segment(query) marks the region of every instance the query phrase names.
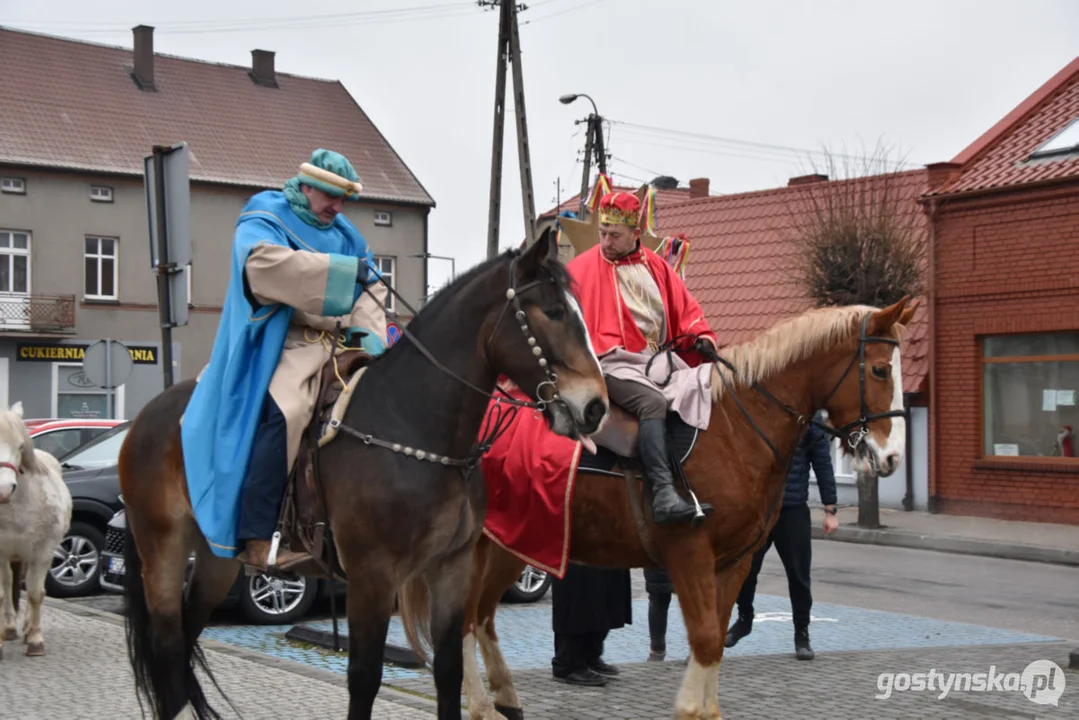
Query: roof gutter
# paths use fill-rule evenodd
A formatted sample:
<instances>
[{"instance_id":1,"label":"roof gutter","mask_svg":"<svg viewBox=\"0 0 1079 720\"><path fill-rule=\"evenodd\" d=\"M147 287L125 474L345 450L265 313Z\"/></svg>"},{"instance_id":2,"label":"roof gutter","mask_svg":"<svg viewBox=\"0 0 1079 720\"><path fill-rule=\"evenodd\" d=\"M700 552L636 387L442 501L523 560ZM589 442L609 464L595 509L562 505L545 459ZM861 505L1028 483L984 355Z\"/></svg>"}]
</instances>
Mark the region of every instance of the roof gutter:
<instances>
[{"instance_id":1,"label":"roof gutter","mask_svg":"<svg viewBox=\"0 0 1079 720\"><path fill-rule=\"evenodd\" d=\"M1079 174L1033 182L949 193L947 192L921 196L917 201L924 206L927 202L934 202L934 212L942 201L958 201L1048 189L1052 189L1070 184L1079 184Z\"/></svg>"}]
</instances>

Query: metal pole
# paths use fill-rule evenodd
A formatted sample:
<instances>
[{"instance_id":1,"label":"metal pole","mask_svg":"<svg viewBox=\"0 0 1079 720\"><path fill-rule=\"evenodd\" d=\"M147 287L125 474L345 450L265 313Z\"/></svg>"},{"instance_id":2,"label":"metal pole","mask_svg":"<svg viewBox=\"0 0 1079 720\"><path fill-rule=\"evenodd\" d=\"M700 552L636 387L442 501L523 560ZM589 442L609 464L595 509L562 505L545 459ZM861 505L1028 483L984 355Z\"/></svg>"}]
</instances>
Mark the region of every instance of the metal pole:
<instances>
[{"instance_id":1,"label":"metal pole","mask_svg":"<svg viewBox=\"0 0 1079 720\"><path fill-rule=\"evenodd\" d=\"M602 117L597 114L594 115L595 131L595 149L597 156L598 166L602 175L607 173L605 148L602 131Z\"/></svg>"},{"instance_id":2,"label":"metal pole","mask_svg":"<svg viewBox=\"0 0 1079 720\"><path fill-rule=\"evenodd\" d=\"M502 0L504 6L509 6L509 31L510 57L513 71L515 111L524 221L527 246L535 241L535 206L526 118L523 76L519 32L517 20L517 8L515 0Z\"/></svg>"},{"instance_id":3,"label":"metal pole","mask_svg":"<svg viewBox=\"0 0 1079 720\"><path fill-rule=\"evenodd\" d=\"M155 187L155 210L157 222L158 248L158 282L159 310L162 334L162 348L161 355L164 390L170 388L173 384L171 325L171 309L168 284L170 269L168 254L164 172L164 153L170 148L156 144L153 148L153 160Z\"/></svg>"},{"instance_id":4,"label":"metal pole","mask_svg":"<svg viewBox=\"0 0 1079 720\"><path fill-rule=\"evenodd\" d=\"M107 414L106 419L114 419L115 415L114 408L114 392L112 387L111 358L111 338L105 338L106 358L106 373L105 378L107 406L106 411Z\"/></svg>"},{"instance_id":5,"label":"metal pole","mask_svg":"<svg viewBox=\"0 0 1079 720\"><path fill-rule=\"evenodd\" d=\"M498 255L500 215L501 207L501 173L503 161L504 118L505 104L506 76L505 54L508 46L508 6L516 0L501 3L500 10L496 79L491 175L489 206L489 223L487 245L487 256L490 260Z\"/></svg>"}]
</instances>

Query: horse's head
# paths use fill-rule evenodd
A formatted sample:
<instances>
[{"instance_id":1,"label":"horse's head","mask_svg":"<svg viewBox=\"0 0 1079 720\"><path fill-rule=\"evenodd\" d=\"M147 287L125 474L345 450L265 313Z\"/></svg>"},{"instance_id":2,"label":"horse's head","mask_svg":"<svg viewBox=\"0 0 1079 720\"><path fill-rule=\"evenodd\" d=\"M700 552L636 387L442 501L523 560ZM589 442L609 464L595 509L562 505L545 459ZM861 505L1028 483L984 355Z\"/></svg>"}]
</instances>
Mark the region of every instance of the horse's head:
<instances>
[{"instance_id":1,"label":"horse's head","mask_svg":"<svg viewBox=\"0 0 1079 720\"><path fill-rule=\"evenodd\" d=\"M578 303L570 288L570 276L558 257L557 234L549 226L532 246L511 258L509 269L509 286L505 295L507 302L493 311L489 321L491 330L487 358L497 372L506 376L541 406L551 428L555 433L575 439L596 432L607 416L609 407L606 385Z\"/></svg>"},{"instance_id":2,"label":"horse's head","mask_svg":"<svg viewBox=\"0 0 1079 720\"><path fill-rule=\"evenodd\" d=\"M16 402L10 410L0 411L0 504L5 504L11 501L13 495L18 487L19 475L23 473L27 465L35 464L33 445L23 421L23 410L21 402Z\"/></svg>"},{"instance_id":3,"label":"horse's head","mask_svg":"<svg viewBox=\"0 0 1079 720\"><path fill-rule=\"evenodd\" d=\"M844 357L831 372L826 373L818 390L826 397L823 404L828 413L830 423L844 437L843 448L854 455L854 468L859 472L887 477L897 470L904 457L906 433L903 399L900 343L903 329L912 319L916 306L908 303L909 298L904 298L892 306L878 310L869 310L858 318L852 339L836 350Z\"/></svg>"}]
</instances>

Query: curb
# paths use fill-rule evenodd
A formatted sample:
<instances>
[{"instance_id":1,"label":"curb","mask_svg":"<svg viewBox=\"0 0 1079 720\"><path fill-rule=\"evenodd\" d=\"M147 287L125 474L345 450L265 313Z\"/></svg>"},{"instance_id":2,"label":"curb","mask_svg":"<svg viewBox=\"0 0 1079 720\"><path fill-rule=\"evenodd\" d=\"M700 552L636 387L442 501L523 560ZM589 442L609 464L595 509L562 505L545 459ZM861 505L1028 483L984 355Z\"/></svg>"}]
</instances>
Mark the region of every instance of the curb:
<instances>
[{"instance_id":1,"label":"curb","mask_svg":"<svg viewBox=\"0 0 1079 720\"><path fill-rule=\"evenodd\" d=\"M333 632L314 628L304 624L297 624L286 632L285 636L287 640L314 645L330 651L334 651ZM427 667L410 648L395 645L387 642L385 646L383 663L410 669L419 669ZM342 651L348 651L348 636L347 631L338 634Z\"/></svg>"},{"instance_id":2,"label":"curb","mask_svg":"<svg viewBox=\"0 0 1079 720\"><path fill-rule=\"evenodd\" d=\"M821 527L815 524L812 528L812 538L822 540L900 547L958 554L963 554L1069 566L1079 566L1079 550L1020 544L990 540L925 534L887 528L871 529L842 524L831 536L825 536Z\"/></svg>"}]
</instances>

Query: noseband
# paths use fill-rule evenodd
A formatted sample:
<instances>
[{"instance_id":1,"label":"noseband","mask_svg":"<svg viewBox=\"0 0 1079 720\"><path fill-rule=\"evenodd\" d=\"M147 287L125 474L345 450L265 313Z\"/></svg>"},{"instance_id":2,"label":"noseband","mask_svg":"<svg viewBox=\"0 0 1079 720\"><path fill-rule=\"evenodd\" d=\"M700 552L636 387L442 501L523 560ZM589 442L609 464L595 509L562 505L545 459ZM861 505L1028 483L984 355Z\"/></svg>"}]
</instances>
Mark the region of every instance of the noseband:
<instances>
[{"instance_id":1,"label":"noseband","mask_svg":"<svg viewBox=\"0 0 1079 720\"><path fill-rule=\"evenodd\" d=\"M17 475L23 474L24 471L19 467L10 462L4 461L0 463L0 468L7 468L13 471Z\"/></svg>"}]
</instances>

